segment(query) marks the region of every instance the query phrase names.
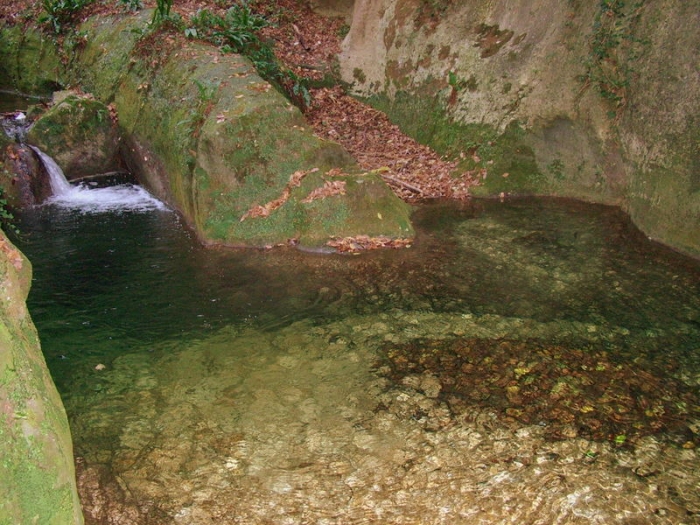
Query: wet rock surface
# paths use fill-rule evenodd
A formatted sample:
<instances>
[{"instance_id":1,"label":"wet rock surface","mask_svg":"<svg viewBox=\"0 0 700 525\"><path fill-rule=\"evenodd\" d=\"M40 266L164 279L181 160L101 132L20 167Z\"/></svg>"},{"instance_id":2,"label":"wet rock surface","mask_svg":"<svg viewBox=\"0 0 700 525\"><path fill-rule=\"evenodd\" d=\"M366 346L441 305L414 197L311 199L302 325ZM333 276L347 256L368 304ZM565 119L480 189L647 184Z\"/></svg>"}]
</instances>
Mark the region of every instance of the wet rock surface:
<instances>
[{"instance_id":1,"label":"wet rock surface","mask_svg":"<svg viewBox=\"0 0 700 525\"><path fill-rule=\"evenodd\" d=\"M32 277L31 264L0 231L0 361L0 480L0 523L55 523L79 525L83 523L74 476L71 436L65 411L42 354L36 330L27 310L25 303Z\"/></svg>"},{"instance_id":2,"label":"wet rock surface","mask_svg":"<svg viewBox=\"0 0 700 525\"><path fill-rule=\"evenodd\" d=\"M51 189L48 176L43 165L31 149L25 145L11 143L4 149L0 158L0 167L4 168L2 174L3 190L10 206L16 209L41 203L51 195Z\"/></svg>"}]
</instances>

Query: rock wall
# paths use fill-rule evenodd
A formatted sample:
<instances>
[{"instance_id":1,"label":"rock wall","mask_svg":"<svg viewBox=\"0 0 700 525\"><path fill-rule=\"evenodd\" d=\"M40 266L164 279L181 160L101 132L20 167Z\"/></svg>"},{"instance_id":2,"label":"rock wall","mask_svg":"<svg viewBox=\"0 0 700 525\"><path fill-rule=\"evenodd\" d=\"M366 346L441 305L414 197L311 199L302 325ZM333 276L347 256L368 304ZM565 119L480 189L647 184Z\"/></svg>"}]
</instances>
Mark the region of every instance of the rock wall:
<instances>
[{"instance_id":1,"label":"rock wall","mask_svg":"<svg viewBox=\"0 0 700 525\"><path fill-rule=\"evenodd\" d=\"M700 33L695 28L700 1L667 0L586 2L579 0L477 0L465 3L446 0L356 0L350 32L344 42L340 62L342 75L356 93L387 112L408 133L446 154L463 157L461 169L482 169L485 176L476 194L542 194L566 196L622 206L646 234L689 254L700 256L700 146L698 120L700 113Z\"/></svg>"},{"instance_id":2,"label":"rock wall","mask_svg":"<svg viewBox=\"0 0 700 525\"><path fill-rule=\"evenodd\" d=\"M83 520L76 488L71 438L66 415L61 400L49 374L41 351L37 334L24 302L31 282L31 265L0 230L0 349L0 480L0 523L56 525L82 524Z\"/></svg>"}]
</instances>

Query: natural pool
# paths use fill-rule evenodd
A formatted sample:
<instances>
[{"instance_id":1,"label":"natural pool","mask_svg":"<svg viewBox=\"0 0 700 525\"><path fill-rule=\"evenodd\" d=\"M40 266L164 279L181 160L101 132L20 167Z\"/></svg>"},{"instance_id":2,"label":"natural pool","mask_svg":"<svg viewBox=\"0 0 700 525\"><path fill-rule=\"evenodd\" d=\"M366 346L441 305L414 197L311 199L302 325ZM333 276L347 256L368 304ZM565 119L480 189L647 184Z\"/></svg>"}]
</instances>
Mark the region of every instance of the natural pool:
<instances>
[{"instance_id":1,"label":"natural pool","mask_svg":"<svg viewBox=\"0 0 700 525\"><path fill-rule=\"evenodd\" d=\"M700 474L697 470L700 439L700 264L648 241L615 209L560 200L526 199L429 205L416 210L417 239L412 248L350 256L310 254L286 248L268 251L203 249L172 212L162 210L86 213L50 205L28 211L22 218L19 245L34 264L34 284L28 302L50 368L69 413L78 461L83 502L89 523L265 524L700 523Z\"/></svg>"}]
</instances>

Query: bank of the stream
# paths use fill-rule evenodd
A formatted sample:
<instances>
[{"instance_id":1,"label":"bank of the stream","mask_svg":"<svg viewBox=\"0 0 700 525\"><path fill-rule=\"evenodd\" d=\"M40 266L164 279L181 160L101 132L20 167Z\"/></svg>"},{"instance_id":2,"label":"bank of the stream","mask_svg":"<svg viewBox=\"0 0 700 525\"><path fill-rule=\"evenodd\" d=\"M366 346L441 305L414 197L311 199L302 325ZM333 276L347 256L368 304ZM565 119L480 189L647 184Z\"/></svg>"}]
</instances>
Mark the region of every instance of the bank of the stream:
<instances>
[{"instance_id":1,"label":"bank of the stream","mask_svg":"<svg viewBox=\"0 0 700 525\"><path fill-rule=\"evenodd\" d=\"M308 106L307 87L318 98L308 114L318 134L346 145L365 170L381 169L381 177L405 200L442 196L462 197L469 191L484 195L556 195L621 206L648 236L697 257L698 208L696 187L698 90L695 81L683 73L697 61L696 32L688 28L696 3L656 0L644 3L550 4L549 0L524 0L516 6L486 2L467 6L448 2L398 2L387 0L377 7L364 0L334 2L281 0L271 5L257 1L245 4L272 24L259 31L263 41L280 57L286 79L281 82L289 97L302 108ZM182 1L172 6L172 23L163 24L166 31L147 35L144 47L165 55L173 36L209 35L225 9L214 2ZM126 5L100 0L65 15L61 29L66 56L89 49L94 36L89 30L74 37L71 29L90 17L126 16ZM41 16L41 8L22 0L11 0L0 11L4 23L25 25ZM25 82L42 69L54 72L34 87L61 83L60 64L44 56L32 61ZM381 114L327 87L338 84L387 113L392 124ZM109 71L86 83L91 90L101 83L113 84L116 77ZM234 227L212 220L218 232ZM254 59L262 71L273 63ZM144 77L136 85L152 87L149 79ZM199 95L207 96L208 83L202 83ZM195 206L185 200L179 205L184 209ZM166 4L145 2L145 8ZM100 50L113 46L101 41ZM154 164L144 171L159 170ZM87 76L75 79L81 85Z\"/></svg>"},{"instance_id":2,"label":"bank of the stream","mask_svg":"<svg viewBox=\"0 0 700 525\"><path fill-rule=\"evenodd\" d=\"M698 264L652 243L615 210L567 202L508 200L508 193L554 193L621 205L648 234L697 256L696 138L697 86L678 98L685 76L671 74L698 51L686 26L696 2L568 4L564 11L543 0L523 0L517 13L501 3L381 2L356 1L351 25L342 17L326 24L306 5L293 2L272 14L285 24L267 29L266 38L294 51L285 55L294 72L309 71L319 104L306 113L320 135L345 144L376 184L382 179L406 201L437 195L463 197L473 184L502 200L421 209L416 239L398 238L405 250L352 257L322 256L283 248L272 252L203 251L169 211L91 216L49 208L29 210L19 242L39 269L30 305L55 380L64 397L75 439L81 498L88 522L175 523L698 523L697 475L700 293ZM47 33L15 33L1 45L13 58L3 64L5 76L48 92L74 82L121 107L130 167L210 241L230 244L237 234L259 246L281 242L318 248L337 227L338 209L322 198L370 185L341 148L311 135L299 114L258 79L249 62L188 41L182 31L147 34L149 14L125 14L124 5L96 1L67 24L87 21L82 34L65 33L59 49ZM409 237L408 208L395 199L386 210L357 205L367 223ZM383 115L326 86L340 79L449 160L407 137ZM28 26L41 7L14 0L0 7L2 21ZM292 115L281 135L290 154L274 157L269 123L280 114ZM288 202L294 204L276 218L281 229L271 235L257 222ZM254 171L266 182L238 202L235 193ZM202 66L210 74L179 85L164 78ZM182 2L174 10L186 18L215 4ZM623 37L603 51L592 46L613 27ZM561 76L561 60L582 69L575 78ZM664 55L673 34L685 38L674 54ZM305 230L309 203L321 227ZM340 248L360 246L353 237L333 240ZM77 69L63 49L78 52L84 65ZM599 76L605 72L622 83L611 90ZM240 152L218 154L236 136ZM252 110L250 93L263 103L265 116ZM349 29L338 65L335 46ZM304 106L304 91L291 91L293 101ZM8 244L7 269L19 262ZM14 425L26 413L8 408ZM664 75L637 75L628 65ZM9 313L23 315L18 303L9 301ZM212 202L215 216L196 215ZM68 510L71 496L68 484L61 505ZM661 25L652 43L642 37ZM220 191L219 178L237 182ZM232 83L238 91L218 97ZM678 120L667 106L683 109ZM249 109L259 121L241 118Z\"/></svg>"}]
</instances>

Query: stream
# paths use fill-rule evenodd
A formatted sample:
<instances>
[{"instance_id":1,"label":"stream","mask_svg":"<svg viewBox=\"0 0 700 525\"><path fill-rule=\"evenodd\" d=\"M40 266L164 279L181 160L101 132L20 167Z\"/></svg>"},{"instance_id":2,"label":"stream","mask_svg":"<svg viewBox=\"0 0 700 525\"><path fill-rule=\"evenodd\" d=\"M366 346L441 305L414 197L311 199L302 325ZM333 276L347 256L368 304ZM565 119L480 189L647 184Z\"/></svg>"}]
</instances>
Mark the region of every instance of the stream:
<instances>
[{"instance_id":1,"label":"stream","mask_svg":"<svg viewBox=\"0 0 700 525\"><path fill-rule=\"evenodd\" d=\"M430 204L415 209L416 241L411 248L350 255L321 255L285 248L266 250L203 249L175 213L160 207L95 209L54 202L21 213L17 246L31 259L35 274L28 303L48 364L64 402L71 425L86 523L285 524L700 523L700 474L697 469L700 440L700 263L647 240L618 209L557 199L513 199Z\"/></svg>"}]
</instances>

